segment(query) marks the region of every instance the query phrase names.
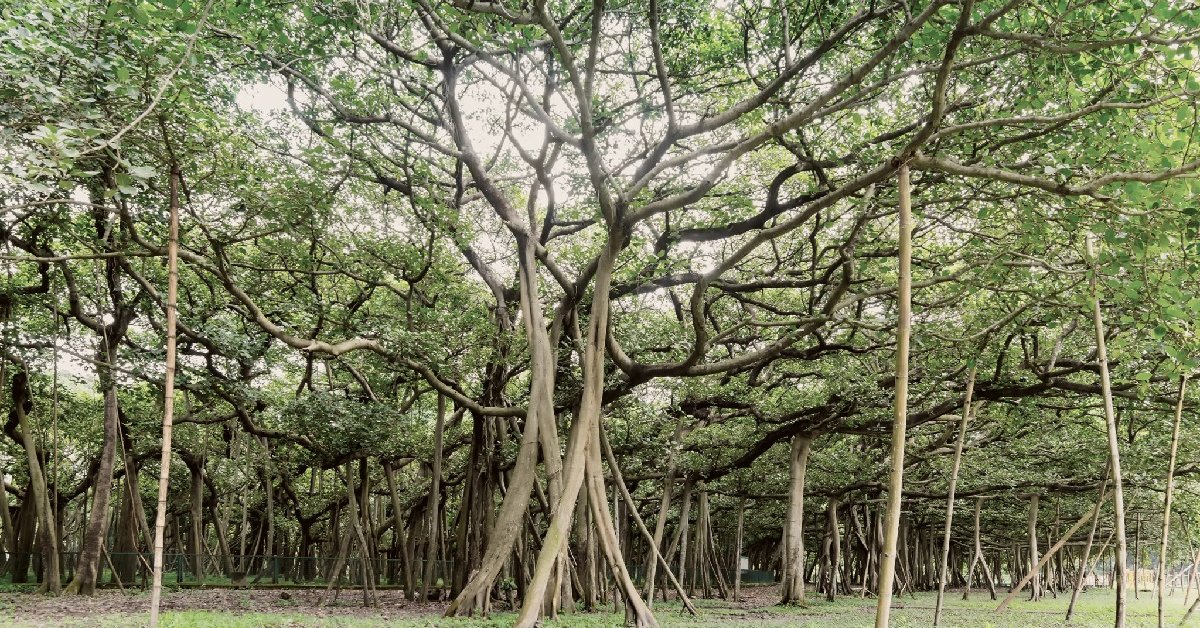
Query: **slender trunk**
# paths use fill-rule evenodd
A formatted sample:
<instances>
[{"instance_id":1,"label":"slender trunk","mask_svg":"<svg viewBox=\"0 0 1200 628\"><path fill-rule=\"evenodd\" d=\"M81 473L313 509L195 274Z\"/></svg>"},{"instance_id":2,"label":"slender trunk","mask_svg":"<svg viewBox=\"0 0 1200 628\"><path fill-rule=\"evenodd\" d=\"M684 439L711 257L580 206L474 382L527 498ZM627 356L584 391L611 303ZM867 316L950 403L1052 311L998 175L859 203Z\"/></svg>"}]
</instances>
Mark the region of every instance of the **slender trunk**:
<instances>
[{"instance_id":1,"label":"slender trunk","mask_svg":"<svg viewBox=\"0 0 1200 628\"><path fill-rule=\"evenodd\" d=\"M1141 533L1141 527L1142 517L1140 513L1136 515L1135 524L1135 532L1133 562L1133 590L1135 600L1140 598L1139 592L1140 586Z\"/></svg>"},{"instance_id":2,"label":"slender trunk","mask_svg":"<svg viewBox=\"0 0 1200 628\"><path fill-rule=\"evenodd\" d=\"M1030 580L1034 579L1046 563L1068 542L1072 535L1098 512L1097 508L1093 508L1078 519L1054 545L1039 559L1035 561L1031 560L1031 568L1019 583L1015 584L1007 596L996 609L997 613L1003 612ZM1103 502L1107 496L1106 485L1107 480L1101 483L1100 496L1097 502Z\"/></svg>"},{"instance_id":3,"label":"slender trunk","mask_svg":"<svg viewBox=\"0 0 1200 628\"><path fill-rule=\"evenodd\" d=\"M39 592L57 595L62 591L60 576L57 528L34 436L27 413L32 410L32 401L29 392L25 373L19 372L13 376L11 388L13 407L23 446L26 451L32 496L27 495L21 509L29 509L29 501L33 502L36 515L38 539L43 558L42 571L42 581Z\"/></svg>"},{"instance_id":4,"label":"slender trunk","mask_svg":"<svg viewBox=\"0 0 1200 628\"><path fill-rule=\"evenodd\" d=\"M879 581L875 628L887 628L889 624L902 496L908 395L908 358L911 327L911 246L912 224L909 169L905 163L899 169L898 281L897 304L898 309L894 421L892 426L891 461L883 549L879 567Z\"/></svg>"},{"instance_id":5,"label":"slender trunk","mask_svg":"<svg viewBox=\"0 0 1200 628\"><path fill-rule=\"evenodd\" d=\"M828 539L825 553L828 558L829 568L827 578L826 600L832 602L835 598L838 586L838 576L840 557L841 541L837 513L839 505L838 497L830 497L827 507L827 519Z\"/></svg>"},{"instance_id":6,"label":"slender trunk","mask_svg":"<svg viewBox=\"0 0 1200 628\"><path fill-rule=\"evenodd\" d=\"M178 269L179 209L178 189L179 171L173 167L170 176L169 230L168 249L168 292L166 308L166 365L164 385L164 407L157 506L155 523L153 573L149 628L156 628L158 622L163 566L163 544L170 465L172 428L174 407L174 385L176 354L176 318Z\"/></svg>"},{"instance_id":7,"label":"slender trunk","mask_svg":"<svg viewBox=\"0 0 1200 628\"><path fill-rule=\"evenodd\" d=\"M198 459L189 464L191 487L190 503L191 535L193 562L193 572L198 582L203 583L205 578L204 561L203 486L203 461Z\"/></svg>"},{"instance_id":8,"label":"slender trunk","mask_svg":"<svg viewBox=\"0 0 1200 628\"><path fill-rule=\"evenodd\" d=\"M1099 512L1103 503L1103 499L1098 499L1093 507L1091 524L1089 534L1083 552L1077 577L1067 609L1065 620L1069 623L1072 618L1078 597L1082 590L1087 571L1089 558L1093 544L1096 530L1099 522ZM1108 474L1107 464L1101 487L1101 493L1105 490Z\"/></svg>"},{"instance_id":9,"label":"slender trunk","mask_svg":"<svg viewBox=\"0 0 1200 628\"><path fill-rule=\"evenodd\" d=\"M646 558L644 592L648 606L653 608L656 577L657 557L661 550L666 521L669 514L676 471L676 452L682 431L682 418L678 418L669 450L667 455L666 476L663 483L662 496L654 531L653 537L650 541L652 546Z\"/></svg>"},{"instance_id":10,"label":"slender trunk","mask_svg":"<svg viewBox=\"0 0 1200 628\"><path fill-rule=\"evenodd\" d=\"M1169 545L1170 521L1173 502L1174 477L1185 392L1186 393L1187 375L1183 375L1180 381L1171 439L1164 505L1162 529L1160 539L1160 546L1157 579L1157 628L1164 628L1164 604L1163 591L1165 584L1166 568Z\"/></svg>"},{"instance_id":11,"label":"slender trunk","mask_svg":"<svg viewBox=\"0 0 1200 628\"><path fill-rule=\"evenodd\" d=\"M1037 532L1037 526L1039 507L1039 495L1033 494L1030 498L1028 513L1029 562L1031 566L1039 565L1039 556ZM1032 577L1031 592L1030 600L1039 601L1042 597L1040 570L1034 568L1030 573Z\"/></svg>"},{"instance_id":12,"label":"slender trunk","mask_svg":"<svg viewBox=\"0 0 1200 628\"><path fill-rule=\"evenodd\" d=\"M1113 577L1116 588L1116 603L1114 615L1114 628L1124 628L1126 617L1126 567L1127 545L1125 525L1125 509L1122 472L1120 461L1119 442L1107 357L1105 333L1099 296L1094 237L1089 231L1086 242L1088 259L1092 266L1090 282L1097 361L1099 367L1106 424L1111 476L1113 483L1114 517L1114 530L1117 544Z\"/></svg>"},{"instance_id":13,"label":"slender trunk","mask_svg":"<svg viewBox=\"0 0 1200 628\"><path fill-rule=\"evenodd\" d=\"M636 508L632 508L633 499L624 480L604 430L601 428L599 437L605 458L609 465L613 478L614 486L644 538L651 542L653 538ZM671 570L668 559L669 553L665 555L655 550L656 559L662 567L665 575L675 589L685 609L692 615L696 615L696 610L686 593L682 585ZM690 484L684 493L690 498Z\"/></svg>"},{"instance_id":14,"label":"slender trunk","mask_svg":"<svg viewBox=\"0 0 1200 628\"><path fill-rule=\"evenodd\" d=\"M742 498L739 503L735 540L733 601L737 603L741 601L741 560L744 524L745 498Z\"/></svg>"},{"instance_id":15,"label":"slender trunk","mask_svg":"<svg viewBox=\"0 0 1200 628\"><path fill-rule=\"evenodd\" d=\"M434 575L434 569L437 558L437 534L440 527L440 486L442 475L443 435L446 409L444 396L439 394L437 404L437 416L434 433L434 444L433 459L431 463L431 486L426 508L427 512L427 542L425 548L424 567L420 597L421 601L428 601L428 594Z\"/></svg>"},{"instance_id":16,"label":"slender trunk","mask_svg":"<svg viewBox=\"0 0 1200 628\"><path fill-rule=\"evenodd\" d=\"M946 512L943 532L942 547L938 587L933 623L935 627L939 626L948 574L948 562L950 549L951 533L955 501L955 495L967 425L970 419L971 409L976 373L976 364L972 358L967 380L962 416L960 421L956 439L951 474L949 482Z\"/></svg>"},{"instance_id":17,"label":"slender trunk","mask_svg":"<svg viewBox=\"0 0 1200 628\"><path fill-rule=\"evenodd\" d=\"M591 512L596 524L600 546L604 553L615 581L615 588L619 589L625 601L626 624L635 628L657 628L658 624L653 614L644 602L628 571L609 510L608 498L604 488L604 477L600 455L601 445L599 436L600 426L598 420L593 426L592 439L586 450L587 487Z\"/></svg>"},{"instance_id":18,"label":"slender trunk","mask_svg":"<svg viewBox=\"0 0 1200 628\"><path fill-rule=\"evenodd\" d=\"M360 514L364 511L355 493L351 473L353 464L347 461L345 469L348 504L347 513L360 550L360 563L362 571L364 606L378 606L374 584L374 571L372 565L370 550L370 544L364 531ZM360 464L365 465L365 459Z\"/></svg>"},{"instance_id":19,"label":"slender trunk","mask_svg":"<svg viewBox=\"0 0 1200 628\"><path fill-rule=\"evenodd\" d=\"M389 461L384 461L383 466L390 496L393 514L393 538L397 541L393 544L399 548L399 557L403 574L405 595L410 595L413 590L412 571L411 566L407 558L407 552L403 550L407 545L403 533L405 525L402 516L403 512L401 506L395 478L395 470Z\"/></svg>"}]
</instances>

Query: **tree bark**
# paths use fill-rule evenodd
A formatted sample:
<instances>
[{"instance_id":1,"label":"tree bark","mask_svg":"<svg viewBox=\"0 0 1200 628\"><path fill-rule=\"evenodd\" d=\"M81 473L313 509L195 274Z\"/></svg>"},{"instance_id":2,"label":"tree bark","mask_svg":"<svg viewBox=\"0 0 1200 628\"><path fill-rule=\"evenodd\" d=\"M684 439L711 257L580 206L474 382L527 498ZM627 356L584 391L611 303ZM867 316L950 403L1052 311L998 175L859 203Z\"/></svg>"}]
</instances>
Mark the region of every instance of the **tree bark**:
<instances>
[{"instance_id":1,"label":"tree bark","mask_svg":"<svg viewBox=\"0 0 1200 628\"><path fill-rule=\"evenodd\" d=\"M882 555L880 561L876 622L876 628L887 628L889 624L902 497L908 394L908 358L911 327L911 285L912 223L910 178L908 164L899 167L898 179L899 199L898 256L899 272L897 298L898 309L894 421L892 426L891 463Z\"/></svg>"},{"instance_id":2,"label":"tree bark","mask_svg":"<svg viewBox=\"0 0 1200 628\"><path fill-rule=\"evenodd\" d=\"M39 588L39 592L58 596L62 590L60 573L56 518L49 499L46 483L32 430L28 420L28 413L33 407L25 372L14 373L11 386L11 392L13 407L23 446L26 452L32 495L27 494L22 510L29 508L29 501L33 502L37 523L37 534L43 557L42 572L42 583Z\"/></svg>"},{"instance_id":3,"label":"tree bark","mask_svg":"<svg viewBox=\"0 0 1200 628\"><path fill-rule=\"evenodd\" d=\"M653 538L649 541L652 545L646 558L645 567L645 585L644 592L648 607L653 608L658 556L661 551L666 521L669 514L676 471L676 451L682 431L682 417L677 420L671 443L667 455L666 476L663 482L662 496L655 524Z\"/></svg>"},{"instance_id":4,"label":"tree bark","mask_svg":"<svg viewBox=\"0 0 1200 628\"><path fill-rule=\"evenodd\" d=\"M1089 232L1086 239L1087 258L1091 265L1090 284L1096 347L1096 359L1099 368L1107 432L1110 472L1113 484L1114 518L1114 530L1117 544L1114 571L1113 575L1116 588L1116 602L1114 614L1114 628L1124 628L1126 621L1126 568L1127 544L1125 524L1125 509L1122 472L1120 461L1119 442L1107 357L1105 334L1098 288L1094 235Z\"/></svg>"},{"instance_id":5,"label":"tree bark","mask_svg":"<svg viewBox=\"0 0 1200 628\"><path fill-rule=\"evenodd\" d=\"M444 396L438 394L437 407L437 415L434 433L434 443L433 458L431 462L431 486L426 508L427 512L427 542L425 548L422 582L420 597L421 601L428 601L428 594L434 575L435 563L437 559L437 541L441 518L440 507L440 487L442 476L442 462L443 436L446 409Z\"/></svg>"},{"instance_id":6,"label":"tree bark","mask_svg":"<svg viewBox=\"0 0 1200 628\"><path fill-rule=\"evenodd\" d=\"M107 536L110 501L118 435L118 404L116 386L112 371L116 355L116 347L109 344L110 339L101 340L102 354L107 362L100 367L100 380L104 391L102 443L101 454L93 485L93 503L84 538L83 546L79 554L74 577L63 592L69 594L94 595L100 569L101 549Z\"/></svg>"},{"instance_id":7,"label":"tree bark","mask_svg":"<svg viewBox=\"0 0 1200 628\"><path fill-rule=\"evenodd\" d=\"M610 232L607 244L597 263L589 324L581 361L583 385L579 410L572 427L563 464L563 495L547 529L528 590L516 623L519 628L530 628L537 622L553 569L558 562L569 528L579 490L583 484L590 442L595 449L592 453L599 460L598 428L603 401L605 344L608 326L609 298L613 268L622 240L620 233ZM636 621L641 625L655 625L653 618L636 588L631 592L626 592L626 603L636 608Z\"/></svg>"},{"instance_id":8,"label":"tree bark","mask_svg":"<svg viewBox=\"0 0 1200 628\"><path fill-rule=\"evenodd\" d=\"M161 593L163 562L163 545L170 467L172 430L174 407L174 385L176 358L176 332L178 265L179 209L178 187L180 174L177 168L173 167L170 175L169 188L168 289L166 308L166 370L164 384L164 411L162 425L162 437L154 543L153 576L149 628L157 628Z\"/></svg>"},{"instance_id":9,"label":"tree bark","mask_svg":"<svg viewBox=\"0 0 1200 628\"><path fill-rule=\"evenodd\" d=\"M1166 568L1169 545L1170 522L1173 503L1174 477L1183 408L1187 382L1187 374L1181 376L1175 412L1171 439L1164 505L1162 529L1160 537L1160 546L1157 579L1157 628L1164 628L1164 602L1163 591L1165 587Z\"/></svg>"},{"instance_id":10,"label":"tree bark","mask_svg":"<svg viewBox=\"0 0 1200 628\"><path fill-rule=\"evenodd\" d=\"M810 433L803 432L793 436L791 444L790 467L790 484L787 516L785 521L784 540L785 553L784 557L781 599L780 604L805 605L805 556L803 536L803 523L804 491L807 462L813 437Z\"/></svg>"},{"instance_id":11,"label":"tree bark","mask_svg":"<svg viewBox=\"0 0 1200 628\"><path fill-rule=\"evenodd\" d=\"M744 520L745 502L747 501L743 497L739 502L735 540L733 601L737 603L741 601L741 558L743 543Z\"/></svg>"},{"instance_id":12,"label":"tree bark","mask_svg":"<svg viewBox=\"0 0 1200 628\"><path fill-rule=\"evenodd\" d=\"M1039 495L1033 494L1030 498L1030 503L1028 511L1028 538L1029 562L1030 566L1039 565L1039 556L1037 532L1037 527L1039 507ZM1030 573L1032 577L1030 600L1037 601L1043 597L1041 587L1041 578L1039 569L1033 569Z\"/></svg>"},{"instance_id":13,"label":"tree bark","mask_svg":"<svg viewBox=\"0 0 1200 628\"><path fill-rule=\"evenodd\" d=\"M599 436L605 459L608 463L612 474L615 489L619 490L619 494L639 530L648 541L652 542L653 538L637 510L632 507L633 499L619 469L616 458L609 443L602 425ZM684 608L692 615L697 615L696 610L681 583L673 573L670 567L668 558L670 551L665 555L655 550L656 558L663 568L664 573L675 589ZM690 500L690 483L685 485L685 500ZM681 511L681 517L686 517L687 513Z\"/></svg>"},{"instance_id":14,"label":"tree bark","mask_svg":"<svg viewBox=\"0 0 1200 628\"><path fill-rule=\"evenodd\" d=\"M476 601L489 590L496 576L510 556L517 535L521 529L535 479L539 437L540 412L553 411L554 371L537 288L537 276L532 242L525 242L521 249L519 272L521 291L520 299L527 339L531 353L531 369L530 400L519 451L500 510L491 529L495 532L487 546L479 568L445 610L445 617L469 615L475 610Z\"/></svg>"},{"instance_id":15,"label":"tree bark","mask_svg":"<svg viewBox=\"0 0 1200 628\"><path fill-rule=\"evenodd\" d=\"M938 585L933 624L935 628L939 625L948 575L948 565L955 500L955 495L961 463L962 451L964 444L967 425L970 419L976 372L976 364L973 357L968 374L962 416L958 429L948 490L946 513L943 532L942 547Z\"/></svg>"},{"instance_id":16,"label":"tree bark","mask_svg":"<svg viewBox=\"0 0 1200 628\"><path fill-rule=\"evenodd\" d=\"M1098 499L1093 507L1091 524L1089 533L1080 562L1080 566L1075 584L1073 588L1065 618L1066 622L1071 622L1078 597L1082 590L1087 571L1089 558L1093 544L1096 530L1099 522L1099 514L1103 504L1103 499ZM1108 469L1107 464L1101 487L1101 494L1105 491L1108 475Z\"/></svg>"}]
</instances>

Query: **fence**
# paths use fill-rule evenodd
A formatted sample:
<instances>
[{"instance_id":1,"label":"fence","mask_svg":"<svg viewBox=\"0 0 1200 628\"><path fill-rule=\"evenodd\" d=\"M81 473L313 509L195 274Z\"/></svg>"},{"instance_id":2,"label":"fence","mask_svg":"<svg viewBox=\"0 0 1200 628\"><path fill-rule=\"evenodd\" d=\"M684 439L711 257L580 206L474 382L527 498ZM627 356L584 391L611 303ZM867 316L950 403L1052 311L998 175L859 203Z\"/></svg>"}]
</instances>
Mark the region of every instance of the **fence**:
<instances>
[{"instance_id":1,"label":"fence","mask_svg":"<svg viewBox=\"0 0 1200 628\"><path fill-rule=\"evenodd\" d=\"M173 552L164 555L163 584L172 586L326 586L336 562L336 557L310 557L271 555L205 555L202 580L193 565L194 555ZM152 554L113 552L104 555L96 583L101 586L148 587L151 576ZM3 571L13 583L32 583L41 580L41 555L37 553L18 553L7 556L3 563ZM402 560L381 557L370 560L376 586L402 588L406 586ZM342 585L350 587L362 586L364 573L362 558L348 557L337 575ZM452 577L455 561L435 561L430 589L443 589ZM774 572L743 569L741 583L749 585L774 583ZM65 552L60 555L61 574L64 581L70 581L77 568L79 552ZM424 561L416 558L413 562L413 587L423 586ZM643 565L629 565L631 576L639 583L644 580ZM724 576L730 584L733 580L733 571L728 569Z\"/></svg>"},{"instance_id":2,"label":"fence","mask_svg":"<svg viewBox=\"0 0 1200 628\"><path fill-rule=\"evenodd\" d=\"M194 567L194 555L174 552L164 555L163 580L164 585L199 586L326 585L336 562L336 557L309 557L270 555L205 555L202 580ZM125 586L149 586L153 556L149 553L133 553L114 552L105 554L97 580L98 585ZM40 553L17 553L8 556L3 565L11 583L36 582L41 579L42 559ZM370 561L376 586L405 586L402 560L379 557ZM363 559L356 557L347 557L337 575L344 586L360 586L363 582ZM453 571L454 561L435 561L430 588L441 588L449 581ZM73 578L78 562L79 552L60 553L61 576L65 582ZM413 560L414 587L423 586L424 560Z\"/></svg>"}]
</instances>

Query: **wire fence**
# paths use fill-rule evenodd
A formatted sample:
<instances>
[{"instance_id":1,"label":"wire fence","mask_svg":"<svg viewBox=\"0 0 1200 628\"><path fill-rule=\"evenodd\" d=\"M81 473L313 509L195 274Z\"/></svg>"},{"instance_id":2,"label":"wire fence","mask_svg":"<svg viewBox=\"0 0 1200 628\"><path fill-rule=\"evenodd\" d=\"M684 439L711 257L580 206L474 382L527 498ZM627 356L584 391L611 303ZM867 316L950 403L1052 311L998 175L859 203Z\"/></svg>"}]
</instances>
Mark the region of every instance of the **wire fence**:
<instances>
[{"instance_id":1,"label":"wire fence","mask_svg":"<svg viewBox=\"0 0 1200 628\"><path fill-rule=\"evenodd\" d=\"M195 565L195 556L189 553L170 552L164 555L163 583L167 586L259 587L264 586L326 586L331 578L337 578L343 587L363 586L365 572L362 557L346 557L336 574L332 573L338 561L335 557L307 557L291 555L204 555L200 570ZM151 579L152 553L105 552L101 560L101 569L96 581L98 586L148 588ZM42 554L18 552L4 556L0 573L10 583L36 583L42 579ZM376 587L408 588L403 560L380 557L369 561ZM453 577L455 560L440 560L434 562L429 588L439 595ZM775 572L743 569L741 582L746 585L761 585L775 583ZM72 580L78 567L79 552L60 553L61 576L64 582ZM425 560L413 559L411 588L418 590L424 587ZM630 575L638 584L644 580L643 565L630 564ZM728 582L733 582L733 569L723 574Z\"/></svg>"},{"instance_id":2,"label":"wire fence","mask_svg":"<svg viewBox=\"0 0 1200 628\"><path fill-rule=\"evenodd\" d=\"M239 586L288 585L324 586L334 577L344 586L361 586L364 580L363 558L347 556L336 574L332 573L338 562L336 557L305 557L290 555L205 555L198 570L193 554L172 552L164 555L163 585L198 586ZM147 587L151 579L152 553L110 552L102 558L97 584L126 587ZM6 556L3 569L10 583L31 583L41 581L42 557L40 553L15 553ZM368 560L376 586L406 587L404 561L383 557ZM435 561L429 587L434 590L446 586L453 574L454 561ZM60 555L61 575L64 581L72 579L78 566L79 552L65 552ZM413 588L422 588L425 565L423 560L413 560Z\"/></svg>"}]
</instances>

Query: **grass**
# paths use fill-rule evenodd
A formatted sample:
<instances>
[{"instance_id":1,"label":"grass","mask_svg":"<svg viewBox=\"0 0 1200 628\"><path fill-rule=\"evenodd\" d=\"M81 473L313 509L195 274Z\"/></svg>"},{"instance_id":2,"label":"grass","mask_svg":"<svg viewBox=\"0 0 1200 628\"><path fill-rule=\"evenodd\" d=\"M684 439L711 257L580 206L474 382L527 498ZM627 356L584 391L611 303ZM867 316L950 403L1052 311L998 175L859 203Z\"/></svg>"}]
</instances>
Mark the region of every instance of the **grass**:
<instances>
[{"instance_id":1,"label":"grass","mask_svg":"<svg viewBox=\"0 0 1200 628\"><path fill-rule=\"evenodd\" d=\"M164 612L161 624L164 628L189 628L213 625L234 628L303 626L361 628L387 626L401 628L476 628L512 626L516 614L502 611L486 619L445 619L435 615L418 616L406 615L404 609L379 609L377 616L360 608L357 615L338 615L350 609L317 609L302 605L270 612L233 608L224 611L190 610ZM719 600L696 600L700 613L696 618L682 613L678 603L656 603L655 613L663 628L820 627L854 628L874 626L875 600L844 597L830 603L813 595L805 608L750 604L735 605ZM959 593L948 593L942 623L945 627L1022 628L1112 625L1114 597L1109 589L1085 592L1077 606L1075 618L1069 625L1063 620L1068 599L1064 596L1034 603L1018 598L1005 614L994 613L997 603L988 599L986 594L974 594L970 601L962 601ZM145 613L116 613L51 617L34 614L5 618L8 604L0 603L0 624L21 626L38 625L88 626L124 628L145 624ZM931 626L935 596L931 592L895 599L891 625L898 628ZM610 612L565 614L556 622L544 622L546 627L595 628L621 625L623 615ZM1156 626L1154 594L1144 591L1138 599L1129 598L1128 626ZM1166 626L1178 626L1185 612L1181 592L1166 598ZM139 595L131 606L143 608ZM330 613L321 617L310 613Z\"/></svg>"}]
</instances>

